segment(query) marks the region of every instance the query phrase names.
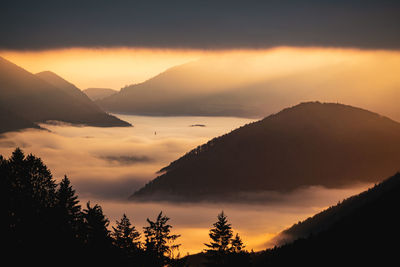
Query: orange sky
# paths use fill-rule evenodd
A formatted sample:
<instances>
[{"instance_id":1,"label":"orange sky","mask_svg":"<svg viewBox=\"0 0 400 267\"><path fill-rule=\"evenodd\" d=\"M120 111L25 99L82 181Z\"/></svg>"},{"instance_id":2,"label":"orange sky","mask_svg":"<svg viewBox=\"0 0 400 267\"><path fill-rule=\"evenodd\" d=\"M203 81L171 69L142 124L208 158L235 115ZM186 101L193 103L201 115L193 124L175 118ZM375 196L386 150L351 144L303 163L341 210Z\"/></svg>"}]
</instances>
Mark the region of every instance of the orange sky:
<instances>
[{"instance_id":1,"label":"orange sky","mask_svg":"<svg viewBox=\"0 0 400 267\"><path fill-rule=\"evenodd\" d=\"M312 69L317 69L329 65L346 63L347 65L352 64L357 68L373 67L374 62L382 62L383 68L374 71L378 79L388 75L389 81L393 79L392 74L398 70L400 65L395 63L400 56L398 51L344 49L324 48L312 48L280 47L275 49L257 50L221 50L217 51L195 50L131 48L74 48L57 50L35 51L0 51L0 55L18 65L33 73L49 70L54 72L71 82L81 89L93 87L119 89L125 86L142 82L162 72L171 67L207 57L206 64L211 64L215 67L220 65L221 75L226 71L230 76L224 81L238 82L237 79L247 76L252 82L259 77L282 75ZM234 73L236 68L238 73Z\"/></svg>"},{"instance_id":2,"label":"orange sky","mask_svg":"<svg viewBox=\"0 0 400 267\"><path fill-rule=\"evenodd\" d=\"M173 66L182 64L200 58L201 51L178 50L146 49L114 48L106 49L72 48L68 49L39 51L0 51L1 56L33 73L49 70L54 72L71 82L81 89L92 87L119 89L127 85L142 82L160 73Z\"/></svg>"}]
</instances>

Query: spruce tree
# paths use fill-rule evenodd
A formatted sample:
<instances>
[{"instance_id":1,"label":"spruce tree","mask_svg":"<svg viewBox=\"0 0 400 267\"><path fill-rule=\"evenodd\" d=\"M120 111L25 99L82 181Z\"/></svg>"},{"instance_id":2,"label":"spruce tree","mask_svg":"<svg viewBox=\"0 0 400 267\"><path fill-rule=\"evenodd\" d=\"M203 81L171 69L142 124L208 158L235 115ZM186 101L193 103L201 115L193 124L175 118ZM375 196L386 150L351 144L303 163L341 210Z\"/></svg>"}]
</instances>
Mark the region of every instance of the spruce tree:
<instances>
[{"instance_id":1,"label":"spruce tree","mask_svg":"<svg viewBox=\"0 0 400 267\"><path fill-rule=\"evenodd\" d=\"M71 184L70 181L67 176L64 176L64 177L61 182L60 181L59 187L56 193L56 206L58 209L62 209L65 213L65 215L69 222L73 221L80 216L81 211L81 207L79 204L78 196L75 194L75 190L73 189Z\"/></svg>"},{"instance_id":2,"label":"spruce tree","mask_svg":"<svg viewBox=\"0 0 400 267\"><path fill-rule=\"evenodd\" d=\"M24 251L27 256L34 256L42 250L47 250L51 255L55 250L57 239L55 228L54 216L55 192L56 184L49 170L40 159L32 155L25 156L21 149L16 148L8 160L2 159L1 164L2 185L6 186L2 190L9 199L5 202L7 205L4 209L4 221L7 225L7 234L2 237L7 241L11 254L17 251Z\"/></svg>"},{"instance_id":3,"label":"spruce tree","mask_svg":"<svg viewBox=\"0 0 400 267\"><path fill-rule=\"evenodd\" d=\"M237 233L235 236L236 237L231 240L231 248L232 252L237 253L238 253L242 252L245 247L241 238Z\"/></svg>"},{"instance_id":4,"label":"spruce tree","mask_svg":"<svg viewBox=\"0 0 400 267\"><path fill-rule=\"evenodd\" d=\"M161 211L154 222L147 218L148 226L144 227L145 241L145 246L146 252L148 256L152 261L151 266L162 266L168 263L174 256L173 254L174 250L178 249L180 245L172 243L181 235L172 235L170 234L172 226L168 224L169 218L164 216Z\"/></svg>"},{"instance_id":5,"label":"spruce tree","mask_svg":"<svg viewBox=\"0 0 400 267\"><path fill-rule=\"evenodd\" d=\"M140 234L132 224L126 214L123 215L120 221L116 221L116 227L112 227L113 231L112 233L113 241L116 246L124 251L128 254L133 254L141 249Z\"/></svg>"},{"instance_id":6,"label":"spruce tree","mask_svg":"<svg viewBox=\"0 0 400 267\"><path fill-rule=\"evenodd\" d=\"M43 207L50 208L54 207L55 201L56 183L52 176L50 171L40 158L38 158L31 154L29 154L25 160L25 165L27 169L28 175L29 190L30 190L35 204L39 206L38 208Z\"/></svg>"},{"instance_id":7,"label":"spruce tree","mask_svg":"<svg viewBox=\"0 0 400 267\"><path fill-rule=\"evenodd\" d=\"M89 201L86 208L83 212L84 223L85 229L85 242L89 249L94 249L101 250L110 248L112 243L111 242L110 232L108 229L109 224L109 220L104 216L101 206L97 205L91 207Z\"/></svg>"},{"instance_id":8,"label":"spruce tree","mask_svg":"<svg viewBox=\"0 0 400 267\"><path fill-rule=\"evenodd\" d=\"M19 208L23 208L30 207L32 212L39 213L55 205L55 192L56 184L49 169L45 166L40 158L38 158L31 154L25 157L25 156L21 149L16 148L7 163L7 177L12 191L17 205L23 205L24 207L19 206Z\"/></svg>"},{"instance_id":9,"label":"spruce tree","mask_svg":"<svg viewBox=\"0 0 400 267\"><path fill-rule=\"evenodd\" d=\"M211 229L209 235L212 241L211 240L210 244L204 244L210 249L206 249L206 251L210 251L215 252L215 251L222 252L224 253L229 251L230 247L229 247L231 239L233 235L231 224L228 223L227 218L223 211L217 216L218 220L217 222L213 224L214 228Z\"/></svg>"},{"instance_id":10,"label":"spruce tree","mask_svg":"<svg viewBox=\"0 0 400 267\"><path fill-rule=\"evenodd\" d=\"M217 222L213 224L213 228L211 229L209 235L212 241L208 244L205 244L207 248L206 251L207 266L249 266L250 262L250 258L247 252L243 250L244 247L243 242L238 234L236 234L235 238L232 238L233 234L231 224L228 223L227 216L222 211L218 216Z\"/></svg>"},{"instance_id":11,"label":"spruce tree","mask_svg":"<svg viewBox=\"0 0 400 267\"><path fill-rule=\"evenodd\" d=\"M65 235L66 241L75 242L82 239L82 223L83 225L81 207L79 204L78 196L76 195L74 190L67 176L65 176L60 183L57 191L56 192L56 203L55 205L57 218L59 225L61 233Z\"/></svg>"}]
</instances>

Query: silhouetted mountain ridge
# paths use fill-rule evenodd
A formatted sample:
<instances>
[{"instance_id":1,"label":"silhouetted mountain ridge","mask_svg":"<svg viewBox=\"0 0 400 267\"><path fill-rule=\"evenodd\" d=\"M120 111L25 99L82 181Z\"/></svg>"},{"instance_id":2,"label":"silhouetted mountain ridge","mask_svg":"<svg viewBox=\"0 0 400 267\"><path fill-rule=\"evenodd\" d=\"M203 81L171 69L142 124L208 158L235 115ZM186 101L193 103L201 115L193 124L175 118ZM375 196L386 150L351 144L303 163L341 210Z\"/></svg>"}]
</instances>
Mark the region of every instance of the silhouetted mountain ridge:
<instances>
[{"instance_id":1,"label":"silhouetted mountain ridge","mask_svg":"<svg viewBox=\"0 0 400 267\"><path fill-rule=\"evenodd\" d=\"M299 238L293 242L258 254L255 266L289 266L293 265L320 266L322 262L328 262L322 265L337 266L343 265L350 266L370 265L383 266L388 266L397 260L397 244L400 237L400 230L398 226L398 216L397 212L400 201L400 173L397 174L372 188L348 199L284 231L281 235L292 236L288 241Z\"/></svg>"},{"instance_id":2,"label":"silhouetted mountain ridge","mask_svg":"<svg viewBox=\"0 0 400 267\"><path fill-rule=\"evenodd\" d=\"M0 104L2 108L30 122L44 122L50 120L57 120L72 123L96 126L130 126L130 124L104 112L76 87L55 74L50 72L45 72L35 75L0 57Z\"/></svg>"},{"instance_id":3,"label":"silhouetted mountain ridge","mask_svg":"<svg viewBox=\"0 0 400 267\"><path fill-rule=\"evenodd\" d=\"M307 102L281 111L262 120L246 125L196 148L161 170L161 175L133 194L132 199L141 200L172 200L226 199L230 196L237 201L241 201L237 193L275 191L285 192L308 186L317 185L334 188L361 182L377 182L379 177L385 177L399 170L400 154L400 124L390 119L365 110L340 104L312 102Z\"/></svg>"},{"instance_id":4,"label":"silhouetted mountain ridge","mask_svg":"<svg viewBox=\"0 0 400 267\"><path fill-rule=\"evenodd\" d=\"M354 213L359 209L372 203L378 200L391 192L400 188L400 173L397 173L396 175L357 195L350 197L327 209L303 221L298 223L283 231L269 243L275 245L281 245L292 242L297 239L310 237L310 235L314 235L327 230L346 217Z\"/></svg>"},{"instance_id":5,"label":"silhouetted mountain ridge","mask_svg":"<svg viewBox=\"0 0 400 267\"><path fill-rule=\"evenodd\" d=\"M43 80L56 87L60 89L64 92L73 97L77 100L83 104L85 104L96 110L101 111L101 109L92 101L90 99L87 95L74 85L56 74L50 71L44 71L36 74L34 74Z\"/></svg>"}]
</instances>

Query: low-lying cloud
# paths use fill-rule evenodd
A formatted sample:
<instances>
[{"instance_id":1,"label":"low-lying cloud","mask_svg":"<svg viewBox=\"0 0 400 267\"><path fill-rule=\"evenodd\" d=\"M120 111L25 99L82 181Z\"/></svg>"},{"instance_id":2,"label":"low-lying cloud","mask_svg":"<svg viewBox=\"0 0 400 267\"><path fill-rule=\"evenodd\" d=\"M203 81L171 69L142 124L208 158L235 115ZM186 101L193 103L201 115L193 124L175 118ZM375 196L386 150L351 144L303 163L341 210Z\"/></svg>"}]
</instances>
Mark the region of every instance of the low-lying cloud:
<instances>
[{"instance_id":1,"label":"low-lying cloud","mask_svg":"<svg viewBox=\"0 0 400 267\"><path fill-rule=\"evenodd\" d=\"M117 163L123 165L130 165L138 163L148 162L152 162L154 160L146 156L130 156L122 155L120 156L100 156L100 158L113 163Z\"/></svg>"},{"instance_id":2,"label":"low-lying cloud","mask_svg":"<svg viewBox=\"0 0 400 267\"><path fill-rule=\"evenodd\" d=\"M273 242L267 242L280 232L298 221L303 220L349 196L356 194L366 189L369 185L358 185L351 188L329 189L319 187L307 188L288 194L275 193L274 197L275 201L242 202L199 202L195 203L159 202L139 202L108 200L98 200L112 223L119 219L125 212L139 230L144 226L147 218L154 218L161 211L169 217L173 226L173 232L182 235L178 240L182 245L181 250L182 254L198 252L205 248L203 244L209 242L208 231L216 220L217 214L223 210L228 216L228 220L232 225L234 231L239 233L245 242L247 249L261 250L273 246ZM91 200L96 202L96 198Z\"/></svg>"},{"instance_id":3,"label":"low-lying cloud","mask_svg":"<svg viewBox=\"0 0 400 267\"><path fill-rule=\"evenodd\" d=\"M102 177L98 177L95 181L90 179L83 179L75 181L73 185L78 188L81 193L80 196L84 198L91 199L91 198L105 200L117 200L126 201L126 196L130 195L134 191L141 187L145 184L146 180L145 178L140 179L140 177L118 177L114 180L103 179Z\"/></svg>"},{"instance_id":4,"label":"low-lying cloud","mask_svg":"<svg viewBox=\"0 0 400 267\"><path fill-rule=\"evenodd\" d=\"M166 119L132 116L124 116L125 119L135 124L135 127L121 127L105 128L74 126L63 124L42 124L41 126L50 130L28 130L3 134L0 140L0 154L7 158L16 147L21 147L26 154L31 153L41 158L52 172L55 179L61 179L65 174L70 178L79 196L121 200L126 199L135 191L156 176L156 172L195 147L213 137L220 135L249 121L245 119L226 118L227 123L221 123L221 119L211 118L202 118L201 124L210 121L215 126L204 129L194 129L186 126L192 122L192 118L182 118L183 122L174 127L173 118L164 118ZM153 134L157 129L157 135Z\"/></svg>"},{"instance_id":5,"label":"low-lying cloud","mask_svg":"<svg viewBox=\"0 0 400 267\"><path fill-rule=\"evenodd\" d=\"M208 231L216 219L217 214L223 209L235 231L241 235L248 249L260 250L265 248L266 242L279 232L296 222L312 215L346 197L362 191L367 185L360 185L353 188L331 189L319 188L305 188L290 194L269 193L268 198L260 199L264 194L248 194L240 197L249 201L235 202L210 202L188 203L154 202L143 203L128 201L128 196L156 176L155 172L191 149L213 137L220 135L251 121L246 119L230 118L206 118L202 117L158 118L131 116L120 116L135 124L135 128L106 128L44 125L52 131L30 130L5 134L0 139L0 154L8 158L16 146L22 147L25 154L31 153L42 158L58 181L66 174L70 178L83 206L87 201L100 204L113 225L125 212L139 231L146 225L146 218L154 218L161 211L171 218L172 232L183 235L177 240L182 243L181 254L200 252L204 247L204 243L209 242ZM134 161L145 155L151 160L140 160L132 164L110 163L101 157L109 156L113 159L127 158ZM206 127L187 127L194 122L208 125ZM157 129L157 135L153 134Z\"/></svg>"}]
</instances>

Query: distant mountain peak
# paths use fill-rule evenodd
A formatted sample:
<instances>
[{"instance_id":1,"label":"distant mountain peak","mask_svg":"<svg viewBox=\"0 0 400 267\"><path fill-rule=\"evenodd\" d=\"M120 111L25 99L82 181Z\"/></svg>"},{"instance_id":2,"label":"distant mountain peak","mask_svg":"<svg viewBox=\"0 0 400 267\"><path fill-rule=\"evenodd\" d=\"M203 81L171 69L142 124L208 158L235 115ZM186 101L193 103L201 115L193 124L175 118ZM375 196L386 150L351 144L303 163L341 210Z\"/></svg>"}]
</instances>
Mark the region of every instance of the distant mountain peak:
<instances>
[{"instance_id":1,"label":"distant mountain peak","mask_svg":"<svg viewBox=\"0 0 400 267\"><path fill-rule=\"evenodd\" d=\"M5 59L0 57L0 105L3 109L3 114L11 114L15 120L4 119L3 122L7 122L7 125L0 125L0 131L5 131L10 129L14 129L16 125L20 128L37 127L36 122L43 122L51 120L56 120L70 123L97 126L131 126L130 124L104 112L83 93L76 87L53 72L47 71L35 75L27 71L13 63ZM19 124L13 123L20 117Z\"/></svg>"},{"instance_id":2,"label":"distant mountain peak","mask_svg":"<svg viewBox=\"0 0 400 267\"><path fill-rule=\"evenodd\" d=\"M74 85L55 73L50 71L43 71L36 74L34 74L38 77L51 84L70 93L72 93L69 91L77 91L75 90L82 91ZM66 90L64 89L68 88L68 90Z\"/></svg>"}]
</instances>

